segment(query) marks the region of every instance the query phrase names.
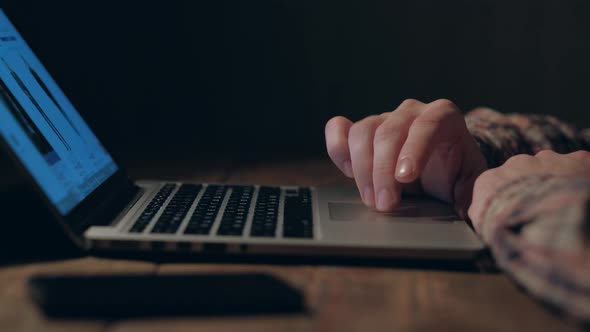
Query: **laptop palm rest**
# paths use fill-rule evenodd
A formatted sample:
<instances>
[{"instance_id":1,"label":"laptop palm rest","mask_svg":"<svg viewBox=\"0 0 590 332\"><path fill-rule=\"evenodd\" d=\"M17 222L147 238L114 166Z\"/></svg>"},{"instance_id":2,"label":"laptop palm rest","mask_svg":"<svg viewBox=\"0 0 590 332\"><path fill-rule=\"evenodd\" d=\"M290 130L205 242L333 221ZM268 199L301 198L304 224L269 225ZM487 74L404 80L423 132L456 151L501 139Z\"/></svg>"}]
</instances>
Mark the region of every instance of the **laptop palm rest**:
<instances>
[{"instance_id":1,"label":"laptop palm rest","mask_svg":"<svg viewBox=\"0 0 590 332\"><path fill-rule=\"evenodd\" d=\"M329 216L332 221L359 222L390 222L409 221L410 218L412 222L421 221L435 221L450 222L459 219L453 211L447 206L434 202L430 202L419 200L403 200L398 207L391 212L384 213L368 208L361 203L353 202L328 202Z\"/></svg>"}]
</instances>

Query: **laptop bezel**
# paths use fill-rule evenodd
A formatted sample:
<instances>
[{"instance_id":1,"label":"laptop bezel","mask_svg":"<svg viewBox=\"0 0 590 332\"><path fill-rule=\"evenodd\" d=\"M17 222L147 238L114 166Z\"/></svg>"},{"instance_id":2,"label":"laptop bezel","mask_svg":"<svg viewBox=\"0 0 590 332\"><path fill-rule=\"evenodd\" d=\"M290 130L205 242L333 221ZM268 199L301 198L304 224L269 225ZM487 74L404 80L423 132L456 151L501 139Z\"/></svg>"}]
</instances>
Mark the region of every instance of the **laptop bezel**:
<instances>
[{"instance_id":1,"label":"laptop bezel","mask_svg":"<svg viewBox=\"0 0 590 332\"><path fill-rule=\"evenodd\" d=\"M35 190L56 220L58 220L71 238L79 247L86 247L83 235L88 228L95 225L103 225L112 222L113 218L118 214L130 203L140 190L129 178L126 172L121 167L116 157L105 147L118 169L108 178L65 215L61 214L50 200L29 171L2 135L0 135L0 149L6 153L26 181L33 185ZM8 14L4 11L5 16L7 17L38 60L43 64L42 58L37 53L28 43L18 27L10 18ZM103 145L102 141L88 123L87 124L92 132ZM78 107L74 106L80 117L84 118L80 113ZM60 90L62 88L56 81ZM63 94L67 96L64 90Z\"/></svg>"},{"instance_id":2,"label":"laptop bezel","mask_svg":"<svg viewBox=\"0 0 590 332\"><path fill-rule=\"evenodd\" d=\"M49 199L37 182L5 140L0 134L0 150L4 151L18 171L28 183L32 185L36 193L39 195L51 214L62 226L71 239L80 247L87 249L87 244L84 238L84 232L92 226L99 225L106 225L112 222L115 216L125 209L133 200L140 190L128 177L125 171L121 168L112 175L100 185L66 215L62 215L55 206ZM118 164L114 158L113 159L118 166Z\"/></svg>"}]
</instances>

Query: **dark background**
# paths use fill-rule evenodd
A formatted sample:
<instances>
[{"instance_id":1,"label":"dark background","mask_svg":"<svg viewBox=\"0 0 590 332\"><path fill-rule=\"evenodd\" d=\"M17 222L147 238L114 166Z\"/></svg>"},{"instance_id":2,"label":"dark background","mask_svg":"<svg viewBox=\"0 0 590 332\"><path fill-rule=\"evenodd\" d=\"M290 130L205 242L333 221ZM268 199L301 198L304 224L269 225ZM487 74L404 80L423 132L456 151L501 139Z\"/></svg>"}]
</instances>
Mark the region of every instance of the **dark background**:
<instances>
[{"instance_id":1,"label":"dark background","mask_svg":"<svg viewBox=\"0 0 590 332\"><path fill-rule=\"evenodd\" d=\"M530 0L526 1L482 0L420 0L392 1L304 0L126 1L2 0L0 4L107 146L124 162L132 158L161 159L171 156L208 158L212 157L263 158L280 155L318 155L324 153L323 125L333 115L345 115L355 119L392 109L408 96L428 101L443 97L454 100L464 111L483 104L507 112L536 112L553 114L582 126L590 126L590 116L587 105L590 71L590 1Z\"/></svg>"}]
</instances>

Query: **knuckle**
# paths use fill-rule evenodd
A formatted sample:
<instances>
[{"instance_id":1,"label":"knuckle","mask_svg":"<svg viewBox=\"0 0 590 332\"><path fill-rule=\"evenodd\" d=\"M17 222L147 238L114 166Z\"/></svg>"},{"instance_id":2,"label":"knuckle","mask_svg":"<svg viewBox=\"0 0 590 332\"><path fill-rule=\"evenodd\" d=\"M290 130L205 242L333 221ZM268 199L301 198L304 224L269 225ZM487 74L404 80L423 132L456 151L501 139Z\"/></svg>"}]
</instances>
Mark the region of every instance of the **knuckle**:
<instances>
[{"instance_id":1,"label":"knuckle","mask_svg":"<svg viewBox=\"0 0 590 332\"><path fill-rule=\"evenodd\" d=\"M509 158L505 163L506 164L520 164L529 162L530 160L535 158L531 156L524 154L519 154Z\"/></svg>"},{"instance_id":2,"label":"knuckle","mask_svg":"<svg viewBox=\"0 0 590 332\"><path fill-rule=\"evenodd\" d=\"M347 125L350 121L346 118L342 116L338 116L331 118L326 124L325 129L326 127L326 130L333 128L335 128Z\"/></svg>"},{"instance_id":3,"label":"knuckle","mask_svg":"<svg viewBox=\"0 0 590 332\"><path fill-rule=\"evenodd\" d=\"M392 139L398 136L401 130L402 126L401 122L395 118L391 118L381 124L380 126L376 128L374 138L374 142L378 142L387 141Z\"/></svg>"},{"instance_id":4,"label":"knuckle","mask_svg":"<svg viewBox=\"0 0 590 332\"><path fill-rule=\"evenodd\" d=\"M474 183L474 188L479 188L482 186L482 183L485 183L487 179L491 176L492 176L493 169L489 169L480 174L477 178ZM475 189L474 190L474 192L476 192Z\"/></svg>"},{"instance_id":5,"label":"knuckle","mask_svg":"<svg viewBox=\"0 0 590 332\"><path fill-rule=\"evenodd\" d=\"M410 99L405 99L400 105L398 108L399 109L413 108L423 103L415 99L409 98Z\"/></svg>"},{"instance_id":6,"label":"knuckle","mask_svg":"<svg viewBox=\"0 0 590 332\"><path fill-rule=\"evenodd\" d=\"M464 121L463 116L459 110L451 101L445 99L441 99L429 104L430 105L415 121L429 123L434 123L438 124L444 121L457 120Z\"/></svg>"},{"instance_id":7,"label":"knuckle","mask_svg":"<svg viewBox=\"0 0 590 332\"><path fill-rule=\"evenodd\" d=\"M352 140L359 140L370 136L375 129L376 125L377 116L371 116L364 119L353 124L350 129L349 134L349 138Z\"/></svg>"},{"instance_id":8,"label":"knuckle","mask_svg":"<svg viewBox=\"0 0 590 332\"><path fill-rule=\"evenodd\" d=\"M359 122L357 122L352 125L349 132L349 140L356 140L360 138L366 129L363 123Z\"/></svg>"},{"instance_id":9,"label":"knuckle","mask_svg":"<svg viewBox=\"0 0 590 332\"><path fill-rule=\"evenodd\" d=\"M431 103L432 105L438 108L445 109L455 110L459 109L457 107L451 100L447 99L438 99Z\"/></svg>"},{"instance_id":10,"label":"knuckle","mask_svg":"<svg viewBox=\"0 0 590 332\"><path fill-rule=\"evenodd\" d=\"M546 149L543 150L539 151L535 154L535 157L540 157L540 158L552 156L557 154L554 151Z\"/></svg>"},{"instance_id":11,"label":"knuckle","mask_svg":"<svg viewBox=\"0 0 590 332\"><path fill-rule=\"evenodd\" d=\"M474 187L479 187L479 189L485 188L489 187L490 181L494 182L494 179L498 177L502 172L502 167L497 167L499 168L494 168L488 169L481 173L476 179L474 183Z\"/></svg>"},{"instance_id":12,"label":"knuckle","mask_svg":"<svg viewBox=\"0 0 590 332\"><path fill-rule=\"evenodd\" d=\"M590 159L590 152L585 150L579 150L568 154L572 157L582 159Z\"/></svg>"}]
</instances>

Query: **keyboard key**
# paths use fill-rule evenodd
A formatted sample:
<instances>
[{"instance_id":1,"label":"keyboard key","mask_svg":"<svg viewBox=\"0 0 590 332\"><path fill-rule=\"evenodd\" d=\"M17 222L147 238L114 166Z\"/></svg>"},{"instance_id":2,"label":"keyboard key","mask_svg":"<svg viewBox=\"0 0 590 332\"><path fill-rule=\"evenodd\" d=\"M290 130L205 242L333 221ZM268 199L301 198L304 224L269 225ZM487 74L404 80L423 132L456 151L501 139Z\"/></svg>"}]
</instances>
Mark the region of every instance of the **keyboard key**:
<instances>
[{"instance_id":1,"label":"keyboard key","mask_svg":"<svg viewBox=\"0 0 590 332\"><path fill-rule=\"evenodd\" d=\"M283 236L287 238L313 238L312 204L311 201L311 191L307 188L301 188L298 196L289 196L285 197L284 215L283 232Z\"/></svg>"},{"instance_id":2,"label":"keyboard key","mask_svg":"<svg viewBox=\"0 0 590 332\"><path fill-rule=\"evenodd\" d=\"M152 233L162 233L171 234L176 233L182 222L200 191L202 187L201 185L189 184L183 184L178 190L164 210L162 214L152 229Z\"/></svg>"},{"instance_id":3,"label":"keyboard key","mask_svg":"<svg viewBox=\"0 0 590 332\"><path fill-rule=\"evenodd\" d=\"M176 187L176 184L166 184L160 189L156 195L144 210L140 216L130 230L130 232L135 233L142 233L149 224L153 218L159 211L162 206Z\"/></svg>"},{"instance_id":4,"label":"keyboard key","mask_svg":"<svg viewBox=\"0 0 590 332\"><path fill-rule=\"evenodd\" d=\"M232 192L228 200L217 234L227 236L241 236L243 232L251 202L254 189L252 186L232 186Z\"/></svg>"},{"instance_id":5,"label":"keyboard key","mask_svg":"<svg viewBox=\"0 0 590 332\"><path fill-rule=\"evenodd\" d=\"M192 234L205 235L209 234L220 208L228 188L229 187L217 185L209 185L204 192L195 209L184 232L186 234Z\"/></svg>"},{"instance_id":6,"label":"keyboard key","mask_svg":"<svg viewBox=\"0 0 590 332\"><path fill-rule=\"evenodd\" d=\"M185 234L209 235L219 213L227 191L231 189L226 206L221 217L217 235L226 236L239 236L243 235L254 193L254 186L235 186L207 185L184 231ZM284 238L313 238L313 229L311 191L307 188L285 190L285 197L283 233ZM277 187L260 186L254 208L250 235L254 237L276 237L281 189ZM152 229L152 233L175 233L181 225L194 201L202 189L201 185L184 184L180 188L163 211ZM174 190L177 185L171 184L163 187L138 219L132 228L131 232L142 232L150 223Z\"/></svg>"},{"instance_id":7,"label":"keyboard key","mask_svg":"<svg viewBox=\"0 0 590 332\"><path fill-rule=\"evenodd\" d=\"M278 211L281 191L280 188L262 186L259 190L258 197L255 206L255 208L250 235L257 237L274 237L276 233L276 229L278 220Z\"/></svg>"}]
</instances>

